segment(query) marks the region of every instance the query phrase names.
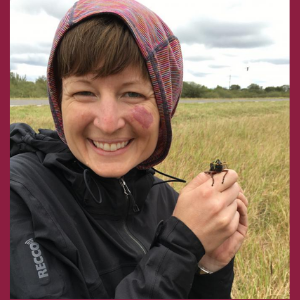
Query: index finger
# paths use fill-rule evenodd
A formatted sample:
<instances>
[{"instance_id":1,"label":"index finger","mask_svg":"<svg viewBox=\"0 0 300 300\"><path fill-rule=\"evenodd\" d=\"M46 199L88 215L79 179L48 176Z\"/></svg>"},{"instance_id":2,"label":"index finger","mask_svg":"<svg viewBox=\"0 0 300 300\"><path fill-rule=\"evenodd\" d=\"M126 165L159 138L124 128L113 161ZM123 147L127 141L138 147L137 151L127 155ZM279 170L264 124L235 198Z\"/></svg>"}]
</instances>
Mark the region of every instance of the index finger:
<instances>
[{"instance_id":1,"label":"index finger","mask_svg":"<svg viewBox=\"0 0 300 300\"><path fill-rule=\"evenodd\" d=\"M209 180L209 176L203 172L201 172L194 178L183 188L181 192L185 191L185 192L193 190L197 188L207 181Z\"/></svg>"},{"instance_id":2,"label":"index finger","mask_svg":"<svg viewBox=\"0 0 300 300\"><path fill-rule=\"evenodd\" d=\"M237 182L238 176L238 175L235 170L229 169L227 169L215 174L212 174L212 178L213 177L211 180L207 180L204 184L209 185L212 187L214 187L216 189L220 192L222 192L230 187L236 182Z\"/></svg>"}]
</instances>

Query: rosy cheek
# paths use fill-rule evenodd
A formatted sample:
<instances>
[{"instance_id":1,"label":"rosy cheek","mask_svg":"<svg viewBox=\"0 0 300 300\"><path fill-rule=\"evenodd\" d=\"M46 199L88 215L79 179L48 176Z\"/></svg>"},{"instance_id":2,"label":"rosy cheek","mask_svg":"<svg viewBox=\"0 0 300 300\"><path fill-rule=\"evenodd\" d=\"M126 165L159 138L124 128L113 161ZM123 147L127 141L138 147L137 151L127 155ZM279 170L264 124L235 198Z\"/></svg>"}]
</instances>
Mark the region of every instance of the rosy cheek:
<instances>
[{"instance_id":1,"label":"rosy cheek","mask_svg":"<svg viewBox=\"0 0 300 300\"><path fill-rule=\"evenodd\" d=\"M151 113L147 111L144 107L140 106L135 106L132 111L132 116L143 128L148 129L151 125L153 122L153 117Z\"/></svg>"}]
</instances>

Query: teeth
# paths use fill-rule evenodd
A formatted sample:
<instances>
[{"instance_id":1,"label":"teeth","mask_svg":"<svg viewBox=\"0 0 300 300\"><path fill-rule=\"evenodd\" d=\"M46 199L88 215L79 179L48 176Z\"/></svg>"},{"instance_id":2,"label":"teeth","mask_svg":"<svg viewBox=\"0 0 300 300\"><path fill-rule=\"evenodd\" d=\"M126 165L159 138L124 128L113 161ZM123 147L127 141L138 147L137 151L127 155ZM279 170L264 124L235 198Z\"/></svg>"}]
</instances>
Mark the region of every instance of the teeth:
<instances>
[{"instance_id":1,"label":"teeth","mask_svg":"<svg viewBox=\"0 0 300 300\"><path fill-rule=\"evenodd\" d=\"M117 145L115 144L111 144L110 149L110 151L116 151L117 149Z\"/></svg>"},{"instance_id":2,"label":"teeth","mask_svg":"<svg viewBox=\"0 0 300 300\"><path fill-rule=\"evenodd\" d=\"M104 143L93 141L94 145L98 148L102 149L102 150L111 152L126 147L129 142L130 141L119 143L111 143L113 144Z\"/></svg>"}]
</instances>

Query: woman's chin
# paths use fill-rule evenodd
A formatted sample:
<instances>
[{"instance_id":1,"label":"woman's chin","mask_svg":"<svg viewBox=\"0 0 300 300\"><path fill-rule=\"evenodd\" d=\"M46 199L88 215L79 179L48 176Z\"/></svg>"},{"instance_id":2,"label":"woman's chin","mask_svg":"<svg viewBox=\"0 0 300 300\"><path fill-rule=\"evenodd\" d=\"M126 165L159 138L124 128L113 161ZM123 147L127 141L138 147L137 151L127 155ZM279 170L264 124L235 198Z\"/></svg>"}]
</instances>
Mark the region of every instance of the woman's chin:
<instances>
[{"instance_id":1,"label":"woman's chin","mask_svg":"<svg viewBox=\"0 0 300 300\"><path fill-rule=\"evenodd\" d=\"M109 165L109 164L107 165L102 165L101 167L97 167L89 166L94 172L95 173L101 177L106 178L119 178L123 176L129 172L133 167L131 168L126 168L125 166L119 167L121 166L116 166L113 164Z\"/></svg>"}]
</instances>

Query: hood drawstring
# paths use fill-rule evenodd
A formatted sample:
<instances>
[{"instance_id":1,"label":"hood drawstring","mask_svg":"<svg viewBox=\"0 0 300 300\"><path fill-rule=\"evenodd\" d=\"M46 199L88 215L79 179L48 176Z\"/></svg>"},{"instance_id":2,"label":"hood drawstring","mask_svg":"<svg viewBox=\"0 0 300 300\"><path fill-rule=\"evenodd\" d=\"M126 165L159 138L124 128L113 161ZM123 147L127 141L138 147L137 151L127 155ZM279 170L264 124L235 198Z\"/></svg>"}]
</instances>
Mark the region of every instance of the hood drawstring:
<instances>
[{"instance_id":1,"label":"hood drawstring","mask_svg":"<svg viewBox=\"0 0 300 300\"><path fill-rule=\"evenodd\" d=\"M167 177L172 178L172 179L164 181L158 182L154 184L153 185L153 186L156 185L169 182L179 182L186 183L186 181L182 179L177 178L159 171L152 167L151 169L160 174Z\"/></svg>"},{"instance_id":2,"label":"hood drawstring","mask_svg":"<svg viewBox=\"0 0 300 300\"><path fill-rule=\"evenodd\" d=\"M86 186L89 192L93 198L96 203L101 204L102 202L101 192L99 187L96 181L94 180L92 176L89 176L89 178L93 180L97 187L99 196L99 200L95 197L89 186L87 175L87 174L89 171L89 169L84 169L83 175Z\"/></svg>"},{"instance_id":3,"label":"hood drawstring","mask_svg":"<svg viewBox=\"0 0 300 300\"><path fill-rule=\"evenodd\" d=\"M89 170L90 169L84 169L83 174L85 184L89 192L93 198L96 203L101 204L102 202L101 191L97 183L93 178L93 176L89 176L89 178L87 178ZM170 175L164 173L159 171L152 167L150 170L151 173L151 169L152 170L164 176L171 178L172 179L164 181L158 182L153 184L153 186L164 183L173 182L177 182L186 183L186 181ZM89 185L89 180L87 179L92 179L97 187L99 196L99 200L96 198ZM125 192L125 188L122 183L121 185L123 186ZM130 190L130 196L132 197ZM129 188L126 185L127 189ZM127 193L124 194L128 195ZM137 212L139 210L138 208Z\"/></svg>"}]
</instances>

